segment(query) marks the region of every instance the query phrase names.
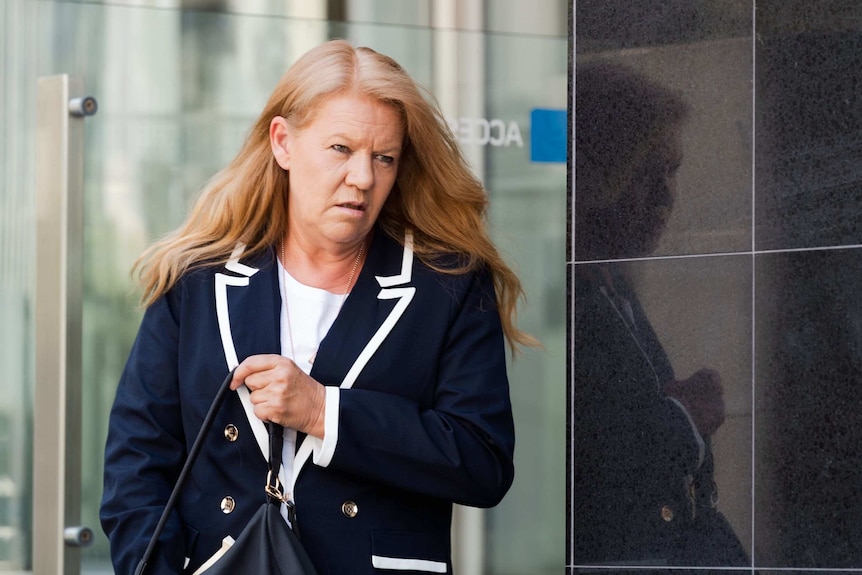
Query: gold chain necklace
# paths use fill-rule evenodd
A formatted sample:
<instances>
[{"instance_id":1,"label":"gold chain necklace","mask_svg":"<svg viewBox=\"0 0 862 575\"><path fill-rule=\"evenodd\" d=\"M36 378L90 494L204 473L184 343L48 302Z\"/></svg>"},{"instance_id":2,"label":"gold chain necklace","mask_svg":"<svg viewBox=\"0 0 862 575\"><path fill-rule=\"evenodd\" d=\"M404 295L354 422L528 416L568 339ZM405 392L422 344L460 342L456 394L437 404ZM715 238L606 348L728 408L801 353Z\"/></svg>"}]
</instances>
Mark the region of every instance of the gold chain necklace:
<instances>
[{"instance_id":1,"label":"gold chain necklace","mask_svg":"<svg viewBox=\"0 0 862 575\"><path fill-rule=\"evenodd\" d=\"M282 276L282 285L283 297L291 355L290 359L295 360L296 355L292 333L292 328L288 303L287 290L287 278ZM363 240L360 245L345 287L339 307L339 311L349 293L351 286L365 247L365 240ZM281 241L281 274L286 273L286 257L285 242ZM316 356L316 351L309 360L309 363L313 363Z\"/></svg>"}]
</instances>

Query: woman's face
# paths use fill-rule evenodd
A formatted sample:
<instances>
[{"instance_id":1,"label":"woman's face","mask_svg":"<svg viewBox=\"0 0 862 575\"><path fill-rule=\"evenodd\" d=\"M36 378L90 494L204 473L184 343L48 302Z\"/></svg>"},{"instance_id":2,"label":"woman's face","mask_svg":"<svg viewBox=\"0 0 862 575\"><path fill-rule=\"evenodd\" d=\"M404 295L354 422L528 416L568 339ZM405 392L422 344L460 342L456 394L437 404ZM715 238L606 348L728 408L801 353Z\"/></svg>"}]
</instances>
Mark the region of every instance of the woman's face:
<instances>
[{"instance_id":1,"label":"woman's face","mask_svg":"<svg viewBox=\"0 0 862 575\"><path fill-rule=\"evenodd\" d=\"M279 165L289 172L288 238L316 248L336 250L355 247L372 228L396 180L404 137L404 124L397 109L367 96L348 93L329 97L322 101L302 128L291 127L283 118L274 118L270 131L273 152Z\"/></svg>"},{"instance_id":2,"label":"woman's face","mask_svg":"<svg viewBox=\"0 0 862 575\"><path fill-rule=\"evenodd\" d=\"M665 229L677 196L676 183L676 174L682 160L680 133L675 130L669 130L654 141L649 151L634 172L628 186L623 192L620 200L615 208L618 239L622 244L612 256L619 257L641 257L651 254L657 247L662 234Z\"/></svg>"}]
</instances>

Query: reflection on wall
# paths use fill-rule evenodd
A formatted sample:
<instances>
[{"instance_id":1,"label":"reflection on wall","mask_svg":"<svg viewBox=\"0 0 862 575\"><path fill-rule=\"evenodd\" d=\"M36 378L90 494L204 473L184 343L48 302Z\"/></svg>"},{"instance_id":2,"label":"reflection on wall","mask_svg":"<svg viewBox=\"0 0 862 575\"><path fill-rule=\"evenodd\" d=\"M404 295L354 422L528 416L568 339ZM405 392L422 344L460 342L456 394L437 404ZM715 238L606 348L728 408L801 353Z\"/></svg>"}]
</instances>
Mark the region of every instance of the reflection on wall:
<instances>
[{"instance_id":1,"label":"reflection on wall","mask_svg":"<svg viewBox=\"0 0 862 575\"><path fill-rule=\"evenodd\" d=\"M630 67L679 92L692 108L689 120L683 128L684 157L677 176L679 200L654 255L668 255L735 252L751 249L751 45L749 37L714 40L692 44L661 46L614 52L594 52L578 53L578 64L584 64L596 59L609 59Z\"/></svg>"},{"instance_id":2,"label":"reflection on wall","mask_svg":"<svg viewBox=\"0 0 862 575\"><path fill-rule=\"evenodd\" d=\"M683 92L692 104L691 122L683 139L685 154L678 176L678 205L654 254L628 262L639 298L671 360L692 369L704 358L716 358L731 375L724 379L728 418L714 442L721 508L747 546L754 568L846 569L862 567L862 549L857 532L862 523L860 443L862 439L862 305L857 284L862 275L862 96L862 4L848 0L733 0L657 1L649 6L617 0L578 0L576 7L576 65L599 59L620 61ZM582 269L597 264L574 253L575 289ZM577 549L569 564L579 565Z\"/></svg>"},{"instance_id":3,"label":"reflection on wall","mask_svg":"<svg viewBox=\"0 0 862 575\"><path fill-rule=\"evenodd\" d=\"M574 261L671 256L700 256L678 260L626 264L632 285L677 377L683 379L707 366L720 375L727 418L711 439L720 511L727 517L749 555L751 551L751 397L750 258L702 258L707 254L725 254L748 250L751 245L751 64L750 13L747 28L743 12L721 13L705 2L660 2L658 9L647 14L629 3L578 2L576 6L576 71L601 60L619 63L674 91L687 103L690 111L681 131L679 164L674 179L674 200L663 232L652 250L606 252L609 245L631 241L632 232L622 222L627 218L643 221L648 218L622 212L602 225L610 236L602 253L579 248L576 235ZM695 557L671 559L668 555L652 557L660 563L730 565L732 560L704 549ZM589 343L582 348L574 340L575 403L578 397L578 361L588 361ZM584 277L594 264L575 264L575 311ZM606 152L608 165L622 172L619 146ZM574 200L575 222L579 222L586 207L576 194ZM583 174L578 157L574 158L576 189L580 192ZM573 493L576 531L579 493L576 483ZM620 110L610 122L625 122L626 111ZM573 453L576 476L579 456L577 442ZM583 564L575 545L573 564ZM618 558L644 562L645 556ZM659 519L652 530L667 529Z\"/></svg>"},{"instance_id":4,"label":"reflection on wall","mask_svg":"<svg viewBox=\"0 0 862 575\"><path fill-rule=\"evenodd\" d=\"M735 401L751 396L745 366L751 363L745 346L721 346L723 339L744 340L750 331L721 313L722 308L734 303L749 316L750 275L746 258L651 260L673 211L682 210L696 193L682 188L676 176L688 160L681 133L693 110L676 91L608 58L579 61L575 75L574 171L574 250L573 413L573 551L575 564L588 565L746 566L751 560L722 512L724 501L743 502L750 491L750 472L717 487L716 472L726 464L716 458L712 445L725 439L727 416L724 386L735 403L734 423L750 424L750 403ZM747 453L738 451L731 460L744 472ZM642 304L644 294L653 296L651 310Z\"/></svg>"}]
</instances>

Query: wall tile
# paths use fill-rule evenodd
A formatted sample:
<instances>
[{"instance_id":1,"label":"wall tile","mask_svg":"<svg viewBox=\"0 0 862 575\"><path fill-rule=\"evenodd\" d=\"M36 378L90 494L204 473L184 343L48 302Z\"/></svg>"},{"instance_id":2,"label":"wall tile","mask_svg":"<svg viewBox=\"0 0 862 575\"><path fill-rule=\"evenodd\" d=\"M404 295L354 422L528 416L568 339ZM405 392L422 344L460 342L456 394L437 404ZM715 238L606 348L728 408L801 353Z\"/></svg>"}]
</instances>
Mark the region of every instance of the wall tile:
<instances>
[{"instance_id":1,"label":"wall tile","mask_svg":"<svg viewBox=\"0 0 862 575\"><path fill-rule=\"evenodd\" d=\"M757 2L756 101L756 241L758 250L854 245L862 242L862 223L858 217L858 207L862 199L862 97L862 6L852 2L809 2L768 0Z\"/></svg>"},{"instance_id":2,"label":"wall tile","mask_svg":"<svg viewBox=\"0 0 862 575\"><path fill-rule=\"evenodd\" d=\"M677 30L663 45L647 34L637 42L632 22L643 20L642 10L619 3L577 3L575 24L574 177L575 196L574 205L575 231L593 226L606 230L602 236L589 231L601 246L580 245L576 233L574 259L581 261L652 256L746 251L751 249L752 177L751 153L752 131L752 66L751 27L729 26L702 2L690 2L684 10L668 2L650 18L667 17L663 27ZM640 230L631 228L643 224L660 226L661 236L638 246ZM638 204L620 202L629 194L646 194ZM697 22L697 28L683 35L682 22ZM685 106L684 116L675 108ZM626 240L627 246L614 245ZM684 37L685 44L674 41Z\"/></svg>"},{"instance_id":3,"label":"wall tile","mask_svg":"<svg viewBox=\"0 0 862 575\"><path fill-rule=\"evenodd\" d=\"M685 565L718 566L748 565L751 535L751 256L733 256L660 259L619 264L576 264L574 269L573 446L574 561L576 565ZM680 396L703 431L706 444L704 464L689 461L694 435L691 425L677 403L669 399L675 381L684 386ZM723 404L726 420L713 431L709 427L706 404ZM723 398L710 400L707 381L723 388ZM717 493L721 496L715 509L704 501ZM688 498L692 492L703 498L698 505L690 506ZM694 492L684 490L685 481L695 481ZM688 393L704 392L691 404ZM730 521L714 515L717 509ZM719 541L728 538L727 548Z\"/></svg>"},{"instance_id":4,"label":"wall tile","mask_svg":"<svg viewBox=\"0 0 862 575\"><path fill-rule=\"evenodd\" d=\"M862 274L862 249L759 254L756 264L756 443L755 549L759 566L844 568L862 566L862 543L857 534L862 521L862 499L858 496L862 480L862 425L862 297L857 284Z\"/></svg>"}]
</instances>

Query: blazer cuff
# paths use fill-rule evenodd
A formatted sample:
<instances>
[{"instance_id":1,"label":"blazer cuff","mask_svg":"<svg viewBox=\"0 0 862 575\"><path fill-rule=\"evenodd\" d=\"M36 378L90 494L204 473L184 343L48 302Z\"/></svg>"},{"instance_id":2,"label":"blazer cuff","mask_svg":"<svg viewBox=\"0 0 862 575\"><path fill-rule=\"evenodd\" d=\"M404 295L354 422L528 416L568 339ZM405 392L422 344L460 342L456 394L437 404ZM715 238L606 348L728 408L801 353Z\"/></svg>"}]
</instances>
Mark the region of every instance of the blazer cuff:
<instances>
[{"instance_id":1,"label":"blazer cuff","mask_svg":"<svg viewBox=\"0 0 862 575\"><path fill-rule=\"evenodd\" d=\"M338 438L338 425L340 402L340 388L328 385L325 389L326 394L325 401L324 436L323 440L311 437L305 438L315 441L312 445L313 449L312 456L314 464L323 467L327 467L330 463L334 454Z\"/></svg>"}]
</instances>

